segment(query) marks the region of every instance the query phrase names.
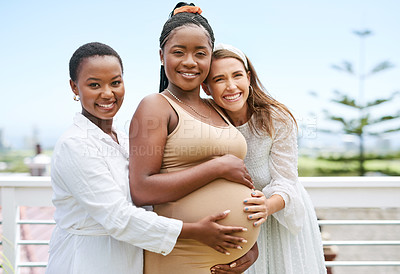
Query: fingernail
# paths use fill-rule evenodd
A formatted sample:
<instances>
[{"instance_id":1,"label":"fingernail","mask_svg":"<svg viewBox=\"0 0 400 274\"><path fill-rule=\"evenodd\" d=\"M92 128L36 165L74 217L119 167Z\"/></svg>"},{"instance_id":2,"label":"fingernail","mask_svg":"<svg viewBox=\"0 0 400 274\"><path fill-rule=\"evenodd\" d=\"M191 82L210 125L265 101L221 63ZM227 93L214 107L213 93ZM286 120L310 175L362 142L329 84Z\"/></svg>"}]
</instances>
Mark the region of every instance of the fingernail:
<instances>
[{"instance_id":1,"label":"fingernail","mask_svg":"<svg viewBox=\"0 0 400 274\"><path fill-rule=\"evenodd\" d=\"M244 243L247 243L247 240L244 239L240 242Z\"/></svg>"},{"instance_id":2,"label":"fingernail","mask_svg":"<svg viewBox=\"0 0 400 274\"><path fill-rule=\"evenodd\" d=\"M247 228L243 228L242 231L247 231Z\"/></svg>"},{"instance_id":3,"label":"fingernail","mask_svg":"<svg viewBox=\"0 0 400 274\"><path fill-rule=\"evenodd\" d=\"M250 214L249 219L252 219L253 216L251 215Z\"/></svg>"},{"instance_id":4,"label":"fingernail","mask_svg":"<svg viewBox=\"0 0 400 274\"><path fill-rule=\"evenodd\" d=\"M255 222L254 225L255 226L259 225Z\"/></svg>"},{"instance_id":5,"label":"fingernail","mask_svg":"<svg viewBox=\"0 0 400 274\"><path fill-rule=\"evenodd\" d=\"M252 195L256 195L256 193L254 192L252 192Z\"/></svg>"},{"instance_id":6,"label":"fingernail","mask_svg":"<svg viewBox=\"0 0 400 274\"><path fill-rule=\"evenodd\" d=\"M247 207L245 207L245 211L248 211L250 209Z\"/></svg>"},{"instance_id":7,"label":"fingernail","mask_svg":"<svg viewBox=\"0 0 400 274\"><path fill-rule=\"evenodd\" d=\"M226 210L222 213L226 214L230 213L230 212L229 208L228 210Z\"/></svg>"},{"instance_id":8,"label":"fingernail","mask_svg":"<svg viewBox=\"0 0 400 274\"><path fill-rule=\"evenodd\" d=\"M230 253L228 252L224 253L227 255L230 255Z\"/></svg>"},{"instance_id":9,"label":"fingernail","mask_svg":"<svg viewBox=\"0 0 400 274\"><path fill-rule=\"evenodd\" d=\"M247 203L248 200L244 200L244 203Z\"/></svg>"},{"instance_id":10,"label":"fingernail","mask_svg":"<svg viewBox=\"0 0 400 274\"><path fill-rule=\"evenodd\" d=\"M240 250L242 250L242 247L240 246L235 247Z\"/></svg>"},{"instance_id":11,"label":"fingernail","mask_svg":"<svg viewBox=\"0 0 400 274\"><path fill-rule=\"evenodd\" d=\"M236 267L236 263L232 263L230 266L231 268Z\"/></svg>"}]
</instances>

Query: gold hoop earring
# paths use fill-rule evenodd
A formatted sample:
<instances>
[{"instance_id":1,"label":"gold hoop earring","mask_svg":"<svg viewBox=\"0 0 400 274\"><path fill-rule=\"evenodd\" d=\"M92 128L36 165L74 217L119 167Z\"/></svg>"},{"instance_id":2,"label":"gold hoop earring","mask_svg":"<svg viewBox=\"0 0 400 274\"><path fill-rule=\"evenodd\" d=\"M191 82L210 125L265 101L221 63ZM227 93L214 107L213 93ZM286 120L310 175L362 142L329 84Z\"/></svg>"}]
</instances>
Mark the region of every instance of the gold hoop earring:
<instances>
[{"instance_id":1,"label":"gold hoop earring","mask_svg":"<svg viewBox=\"0 0 400 274\"><path fill-rule=\"evenodd\" d=\"M80 101L80 96L78 95L74 95L73 99L76 101Z\"/></svg>"}]
</instances>

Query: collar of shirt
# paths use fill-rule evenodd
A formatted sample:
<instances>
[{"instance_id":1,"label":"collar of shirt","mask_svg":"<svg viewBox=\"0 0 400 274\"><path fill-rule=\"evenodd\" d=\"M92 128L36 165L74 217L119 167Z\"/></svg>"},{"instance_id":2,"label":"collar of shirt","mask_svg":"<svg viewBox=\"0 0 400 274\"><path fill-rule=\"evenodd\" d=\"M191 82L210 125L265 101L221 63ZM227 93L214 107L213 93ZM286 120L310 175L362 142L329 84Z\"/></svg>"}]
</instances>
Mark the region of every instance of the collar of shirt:
<instances>
[{"instance_id":1,"label":"collar of shirt","mask_svg":"<svg viewBox=\"0 0 400 274\"><path fill-rule=\"evenodd\" d=\"M76 113L74 120L74 124L82 130L86 132L93 137L106 143L112 146L117 149L127 158L129 158L129 143L128 136L122 132L117 130L113 124L112 129L115 133L116 132L119 144L112 139L109 135L105 133L97 126L93 123L81 113Z\"/></svg>"}]
</instances>

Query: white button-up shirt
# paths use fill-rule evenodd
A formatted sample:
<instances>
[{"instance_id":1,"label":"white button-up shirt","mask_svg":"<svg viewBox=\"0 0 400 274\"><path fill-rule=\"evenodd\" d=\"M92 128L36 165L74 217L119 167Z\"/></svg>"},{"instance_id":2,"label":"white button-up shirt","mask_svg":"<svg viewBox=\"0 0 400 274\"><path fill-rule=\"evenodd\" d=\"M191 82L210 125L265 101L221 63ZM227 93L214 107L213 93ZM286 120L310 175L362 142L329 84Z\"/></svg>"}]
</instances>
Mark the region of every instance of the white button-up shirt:
<instances>
[{"instance_id":1,"label":"white button-up shirt","mask_svg":"<svg viewBox=\"0 0 400 274\"><path fill-rule=\"evenodd\" d=\"M81 114L76 114L74 123L58 141L54 150L52 160L51 178L53 190L53 202L56 208L55 217L57 225L53 233L50 245L50 255L48 268L46 273L82 273L86 274L115 273L123 274L128 273L143 273L143 249L166 255L171 251L182 228L182 222L158 216L154 213L132 205L129 188L128 175L128 137L121 132L117 132L119 144Z\"/></svg>"}]
</instances>

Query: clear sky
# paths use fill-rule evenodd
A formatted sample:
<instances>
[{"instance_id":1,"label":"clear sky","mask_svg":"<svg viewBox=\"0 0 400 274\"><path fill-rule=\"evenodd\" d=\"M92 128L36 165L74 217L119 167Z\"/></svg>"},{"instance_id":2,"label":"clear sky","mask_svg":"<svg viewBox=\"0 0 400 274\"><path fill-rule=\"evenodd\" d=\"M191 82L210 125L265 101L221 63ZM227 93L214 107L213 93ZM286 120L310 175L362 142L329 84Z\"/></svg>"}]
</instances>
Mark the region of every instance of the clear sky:
<instances>
[{"instance_id":1,"label":"clear sky","mask_svg":"<svg viewBox=\"0 0 400 274\"><path fill-rule=\"evenodd\" d=\"M84 43L98 41L112 46L122 57L125 69L124 77L126 88L126 98L116 120L117 127L127 130L130 119L139 101L148 94L158 92L160 62L158 52L158 39L163 25L177 1L166 0L144 1L122 0L111 1L93 0L46 1L17 0L0 0L0 71L2 106L0 110L0 125L5 139L15 147L21 146L25 137L31 135L34 128L38 130L40 139L46 148L53 146L56 140L71 123L75 112L80 112L80 104L74 101L68 82L68 62L73 52ZM317 129L325 125L321 110L336 89L357 97L358 91L357 79L332 69L331 65L347 60L353 62L357 71L359 67L359 40L351 31L369 29L375 33L365 40L365 71L369 70L381 61L388 60L397 66L366 81L365 98L369 100L388 95L395 90L400 90L400 0L340 0L332 1L322 0L286 1L200 0L193 2L202 8L203 14L209 21L214 30L217 42L232 44L242 49L253 62L261 80L271 94L290 108L302 124L314 124ZM391 113L399 110L398 104L392 104L382 110ZM309 95L310 90L316 92L322 98L318 100Z\"/></svg>"}]
</instances>

